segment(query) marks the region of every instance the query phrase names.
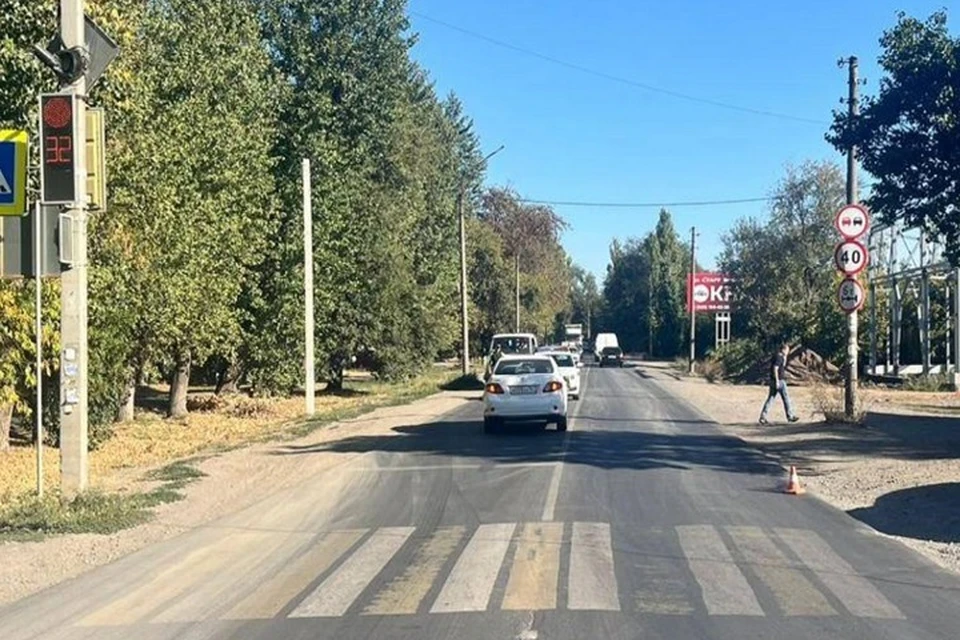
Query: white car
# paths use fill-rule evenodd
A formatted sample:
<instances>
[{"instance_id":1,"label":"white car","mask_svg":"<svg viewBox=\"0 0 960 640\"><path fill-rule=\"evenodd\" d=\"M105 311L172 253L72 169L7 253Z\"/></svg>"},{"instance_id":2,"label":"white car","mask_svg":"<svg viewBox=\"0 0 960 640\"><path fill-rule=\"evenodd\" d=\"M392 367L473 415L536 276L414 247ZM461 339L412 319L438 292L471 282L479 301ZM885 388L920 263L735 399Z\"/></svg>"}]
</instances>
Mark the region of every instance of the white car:
<instances>
[{"instance_id":1,"label":"white car","mask_svg":"<svg viewBox=\"0 0 960 640\"><path fill-rule=\"evenodd\" d=\"M575 400L579 400L580 396L581 377L580 374L580 365L575 354L564 351L555 351L544 354L552 358L557 366L560 374L563 378L567 389L568 396Z\"/></svg>"},{"instance_id":2,"label":"white car","mask_svg":"<svg viewBox=\"0 0 960 640\"><path fill-rule=\"evenodd\" d=\"M484 432L488 433L497 427L509 421L534 421L555 423L558 431L566 431L568 403L566 384L553 358L544 354L503 356L498 362L487 383L483 394L484 416Z\"/></svg>"}]
</instances>

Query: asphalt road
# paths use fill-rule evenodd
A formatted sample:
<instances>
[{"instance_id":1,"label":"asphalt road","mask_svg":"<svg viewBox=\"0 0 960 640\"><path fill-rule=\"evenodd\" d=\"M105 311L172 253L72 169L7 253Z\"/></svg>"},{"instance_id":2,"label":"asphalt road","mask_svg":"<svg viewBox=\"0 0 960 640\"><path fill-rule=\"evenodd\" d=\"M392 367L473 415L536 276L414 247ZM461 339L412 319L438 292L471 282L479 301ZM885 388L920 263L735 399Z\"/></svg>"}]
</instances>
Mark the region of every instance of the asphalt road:
<instances>
[{"instance_id":1,"label":"asphalt road","mask_svg":"<svg viewBox=\"0 0 960 640\"><path fill-rule=\"evenodd\" d=\"M535 429L484 437L476 401L432 424L400 428L390 437L355 437L322 446L326 450L365 453L337 472L323 475L213 524L147 549L0 610L0 636L6 640L77 638L153 640L214 638L311 639L391 638L420 639L671 639L825 638L910 640L960 638L960 579L812 497L780 494L783 470L739 441L723 436L708 418L632 370L587 368L581 402L574 404L571 430L565 434ZM280 446L279 455L316 455L316 449Z\"/></svg>"}]
</instances>

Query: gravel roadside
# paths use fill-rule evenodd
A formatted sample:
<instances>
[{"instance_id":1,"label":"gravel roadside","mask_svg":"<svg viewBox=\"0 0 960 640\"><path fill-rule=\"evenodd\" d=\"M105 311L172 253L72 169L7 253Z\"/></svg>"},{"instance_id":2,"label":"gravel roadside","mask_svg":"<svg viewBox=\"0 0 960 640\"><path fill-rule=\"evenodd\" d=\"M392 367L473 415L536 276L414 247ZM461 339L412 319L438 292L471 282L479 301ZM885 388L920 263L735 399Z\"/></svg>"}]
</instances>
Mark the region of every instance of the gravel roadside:
<instances>
[{"instance_id":1,"label":"gravel roadside","mask_svg":"<svg viewBox=\"0 0 960 640\"><path fill-rule=\"evenodd\" d=\"M108 535L84 534L58 536L37 542L11 542L0 545L0 604L14 601L110 562L144 547L167 539L253 504L273 494L354 459L363 453L318 452L308 456L277 456L277 443L265 443L233 451L206 459L197 466L208 476L184 489L185 500L157 507L153 520L145 524ZM409 404L381 408L358 418L328 425L301 439L283 442L285 446L322 444L347 437L389 435L394 427L427 423L460 407L478 393L464 392L443 392Z\"/></svg>"},{"instance_id":2,"label":"gravel roadside","mask_svg":"<svg viewBox=\"0 0 960 640\"><path fill-rule=\"evenodd\" d=\"M703 379L678 376L663 363L638 363L638 370L674 395L680 397L717 422L723 430L776 457L784 466L796 465L804 485L816 495L879 531L913 548L942 566L960 573L960 411L960 394L862 390L867 416L866 428L825 424L815 410L815 394L824 391L807 387L791 387L790 395L800 422L787 425L779 399L771 413L771 425L757 425L757 417L766 394L766 387L710 383Z\"/></svg>"}]
</instances>

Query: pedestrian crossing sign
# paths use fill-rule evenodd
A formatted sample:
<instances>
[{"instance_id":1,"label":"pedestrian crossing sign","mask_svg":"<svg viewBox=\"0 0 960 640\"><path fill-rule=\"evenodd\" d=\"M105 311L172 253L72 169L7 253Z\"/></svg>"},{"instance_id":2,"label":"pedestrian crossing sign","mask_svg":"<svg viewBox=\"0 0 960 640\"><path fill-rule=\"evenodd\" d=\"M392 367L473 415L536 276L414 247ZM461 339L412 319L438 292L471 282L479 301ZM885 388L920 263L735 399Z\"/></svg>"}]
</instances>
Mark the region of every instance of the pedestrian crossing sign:
<instances>
[{"instance_id":1,"label":"pedestrian crossing sign","mask_svg":"<svg viewBox=\"0 0 960 640\"><path fill-rule=\"evenodd\" d=\"M0 215L22 216L26 214L26 191L28 140L28 135L26 131L18 130L0 130Z\"/></svg>"}]
</instances>

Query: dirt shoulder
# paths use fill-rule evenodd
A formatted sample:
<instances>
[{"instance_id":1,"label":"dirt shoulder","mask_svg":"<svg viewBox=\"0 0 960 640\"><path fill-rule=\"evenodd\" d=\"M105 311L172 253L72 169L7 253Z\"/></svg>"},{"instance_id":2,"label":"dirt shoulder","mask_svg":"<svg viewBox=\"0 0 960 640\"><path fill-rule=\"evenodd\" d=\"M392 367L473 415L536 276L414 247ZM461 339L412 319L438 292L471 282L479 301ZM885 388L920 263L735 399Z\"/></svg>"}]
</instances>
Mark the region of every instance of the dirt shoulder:
<instances>
[{"instance_id":1,"label":"dirt shoulder","mask_svg":"<svg viewBox=\"0 0 960 640\"><path fill-rule=\"evenodd\" d=\"M826 424L815 410L818 403L814 395L833 391L808 387L790 387L791 398L800 422L787 424L779 399L771 412L769 426L756 423L766 392L763 386L710 383L703 379L681 377L665 363L639 363L638 370L715 420L725 432L740 438L778 459L784 466L796 465L806 487L818 496L882 533L896 538L944 566L960 573L960 394L871 389L860 390L867 415L865 427Z\"/></svg>"},{"instance_id":2,"label":"dirt shoulder","mask_svg":"<svg viewBox=\"0 0 960 640\"><path fill-rule=\"evenodd\" d=\"M346 463L362 454L321 451L309 456L275 456L277 443L263 443L208 458L197 466L208 476L185 489L186 499L158 507L152 520L145 524L108 535L86 534L67 535L36 542L10 542L0 545L0 604L14 601L119 558L146 546L172 537L255 503L281 490L294 486L308 478ZM283 445L313 445L326 443L347 437L389 435L394 427L427 423L462 406L476 392L442 392L409 404L381 408L357 418L329 424L298 440L286 441Z\"/></svg>"}]
</instances>

